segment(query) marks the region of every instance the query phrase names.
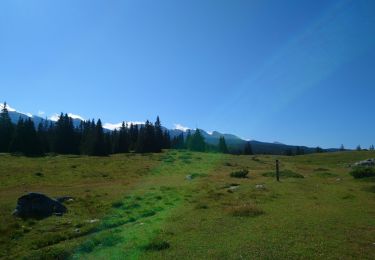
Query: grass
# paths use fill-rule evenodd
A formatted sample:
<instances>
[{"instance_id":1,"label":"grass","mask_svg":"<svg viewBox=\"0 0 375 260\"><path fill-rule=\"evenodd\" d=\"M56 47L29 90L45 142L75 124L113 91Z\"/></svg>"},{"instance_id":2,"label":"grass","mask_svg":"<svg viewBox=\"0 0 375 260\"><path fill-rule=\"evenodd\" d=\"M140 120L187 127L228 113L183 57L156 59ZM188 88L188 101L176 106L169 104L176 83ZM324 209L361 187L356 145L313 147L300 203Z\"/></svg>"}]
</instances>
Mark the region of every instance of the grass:
<instances>
[{"instance_id":1,"label":"grass","mask_svg":"<svg viewBox=\"0 0 375 260\"><path fill-rule=\"evenodd\" d=\"M243 170L235 171L230 173L230 177L237 178L248 178L249 171L245 169L241 169Z\"/></svg>"},{"instance_id":2,"label":"grass","mask_svg":"<svg viewBox=\"0 0 375 260\"><path fill-rule=\"evenodd\" d=\"M243 205L238 205L230 207L228 210L230 214L236 217L251 217L258 216L264 214L264 211L252 204L241 204Z\"/></svg>"},{"instance_id":3,"label":"grass","mask_svg":"<svg viewBox=\"0 0 375 260\"><path fill-rule=\"evenodd\" d=\"M375 168L373 167L357 167L351 171L350 174L351 175L355 178L358 179L371 177L375 177Z\"/></svg>"},{"instance_id":4,"label":"grass","mask_svg":"<svg viewBox=\"0 0 375 260\"><path fill-rule=\"evenodd\" d=\"M304 176L303 175L290 170L281 170L279 174L280 178L304 178ZM275 172L267 172L262 174L266 177L271 177L275 178L276 174Z\"/></svg>"},{"instance_id":5,"label":"grass","mask_svg":"<svg viewBox=\"0 0 375 260\"><path fill-rule=\"evenodd\" d=\"M121 154L103 158L80 156L55 156L40 158L30 158L0 154L0 255L0 259L169 259L297 259L374 259L375 215L374 205L375 193L374 177L359 179L352 178L349 174L351 170L348 165L357 161L375 157L375 153L367 151L315 154L292 157L263 155L254 156L195 153L171 150L160 154L137 155L133 154ZM61 217L54 216L39 221L14 218L11 214L18 197L29 191L42 192L52 197L71 196L75 199L67 204L69 212ZM239 187L233 194L226 191L234 183L227 170L250 169L252 178L237 178L235 185ZM277 158L281 163L281 183L276 182L274 176L274 163ZM262 191L254 187L261 182L268 188ZM186 175L192 175L195 181L186 181Z\"/></svg>"}]
</instances>

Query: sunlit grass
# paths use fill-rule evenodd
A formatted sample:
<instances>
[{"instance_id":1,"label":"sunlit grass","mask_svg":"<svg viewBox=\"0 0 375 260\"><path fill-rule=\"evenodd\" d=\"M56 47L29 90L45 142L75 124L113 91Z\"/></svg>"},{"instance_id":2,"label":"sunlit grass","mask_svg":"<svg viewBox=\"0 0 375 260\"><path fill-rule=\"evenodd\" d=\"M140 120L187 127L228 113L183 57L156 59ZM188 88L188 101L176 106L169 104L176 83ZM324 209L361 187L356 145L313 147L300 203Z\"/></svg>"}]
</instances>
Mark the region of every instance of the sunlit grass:
<instances>
[{"instance_id":1,"label":"sunlit grass","mask_svg":"<svg viewBox=\"0 0 375 260\"><path fill-rule=\"evenodd\" d=\"M374 152L351 152L327 154L317 154L293 157L273 156L242 156L196 153L181 151L168 151L161 154L133 155L125 154L103 158L68 156L37 158L14 157L0 154L0 160L3 166L0 171L0 258L48 258L67 257L87 259L139 259L184 259L219 258L223 259L258 258L374 258L373 241L375 234L374 185L373 178L356 180L350 175L348 165L356 161L374 157ZM18 197L28 191L39 191L51 196L71 195L75 200L66 204L70 211L62 217L54 216L40 221L15 219L11 214ZM288 174L282 174L280 184L273 178L275 158L280 160L281 171ZM251 178L231 178L230 173L240 169L249 169ZM297 174L305 178L291 177ZM259 183L265 188L257 189ZM228 192L232 186L237 187Z\"/></svg>"}]
</instances>

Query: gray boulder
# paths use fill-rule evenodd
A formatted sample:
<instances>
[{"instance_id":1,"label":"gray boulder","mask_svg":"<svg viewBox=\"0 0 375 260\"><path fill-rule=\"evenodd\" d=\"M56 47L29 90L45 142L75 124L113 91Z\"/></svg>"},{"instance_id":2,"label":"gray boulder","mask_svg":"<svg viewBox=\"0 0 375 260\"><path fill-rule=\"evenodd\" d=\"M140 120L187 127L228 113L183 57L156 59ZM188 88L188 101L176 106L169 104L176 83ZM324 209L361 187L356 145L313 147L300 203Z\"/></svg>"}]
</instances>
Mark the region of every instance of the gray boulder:
<instances>
[{"instance_id":1,"label":"gray boulder","mask_svg":"<svg viewBox=\"0 0 375 260\"><path fill-rule=\"evenodd\" d=\"M356 167L361 166L375 166L375 159L369 159L361 161L354 163L355 168Z\"/></svg>"},{"instance_id":2,"label":"gray boulder","mask_svg":"<svg viewBox=\"0 0 375 260\"><path fill-rule=\"evenodd\" d=\"M60 215L64 214L67 210L65 206L56 200L49 197L43 194L39 193L29 193L23 196L18 199L16 208L13 214L16 216L23 218L29 218L42 219L48 217L52 215Z\"/></svg>"}]
</instances>

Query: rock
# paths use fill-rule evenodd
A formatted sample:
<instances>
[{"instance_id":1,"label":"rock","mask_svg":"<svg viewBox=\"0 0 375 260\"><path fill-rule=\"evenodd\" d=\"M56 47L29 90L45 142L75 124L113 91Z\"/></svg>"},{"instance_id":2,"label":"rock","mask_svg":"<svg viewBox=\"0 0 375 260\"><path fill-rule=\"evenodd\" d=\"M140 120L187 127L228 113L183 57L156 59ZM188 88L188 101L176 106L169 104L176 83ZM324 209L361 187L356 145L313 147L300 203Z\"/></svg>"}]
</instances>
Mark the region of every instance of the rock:
<instances>
[{"instance_id":1,"label":"rock","mask_svg":"<svg viewBox=\"0 0 375 260\"><path fill-rule=\"evenodd\" d=\"M193 179L192 175L188 175L184 178L187 180L191 181Z\"/></svg>"},{"instance_id":2,"label":"rock","mask_svg":"<svg viewBox=\"0 0 375 260\"><path fill-rule=\"evenodd\" d=\"M56 200L61 203L64 203L65 201L69 202L74 201L74 198L70 196L64 196L60 197L56 197Z\"/></svg>"},{"instance_id":3,"label":"rock","mask_svg":"<svg viewBox=\"0 0 375 260\"><path fill-rule=\"evenodd\" d=\"M60 203L60 202L40 193L29 193L23 196L18 199L16 208L13 215L23 218L33 218L40 219L48 217L52 215L57 215L61 216L67 211L66 207Z\"/></svg>"},{"instance_id":4,"label":"rock","mask_svg":"<svg viewBox=\"0 0 375 260\"><path fill-rule=\"evenodd\" d=\"M254 187L257 189L261 190L265 190L266 189L264 185L262 184L258 184Z\"/></svg>"},{"instance_id":5,"label":"rock","mask_svg":"<svg viewBox=\"0 0 375 260\"><path fill-rule=\"evenodd\" d=\"M352 165L356 167L361 166L375 166L375 159L371 158L372 159L369 159L361 161L354 163L354 165Z\"/></svg>"},{"instance_id":6,"label":"rock","mask_svg":"<svg viewBox=\"0 0 375 260\"><path fill-rule=\"evenodd\" d=\"M94 223L99 222L99 219L90 219L92 220L87 220L86 222L91 224Z\"/></svg>"}]
</instances>

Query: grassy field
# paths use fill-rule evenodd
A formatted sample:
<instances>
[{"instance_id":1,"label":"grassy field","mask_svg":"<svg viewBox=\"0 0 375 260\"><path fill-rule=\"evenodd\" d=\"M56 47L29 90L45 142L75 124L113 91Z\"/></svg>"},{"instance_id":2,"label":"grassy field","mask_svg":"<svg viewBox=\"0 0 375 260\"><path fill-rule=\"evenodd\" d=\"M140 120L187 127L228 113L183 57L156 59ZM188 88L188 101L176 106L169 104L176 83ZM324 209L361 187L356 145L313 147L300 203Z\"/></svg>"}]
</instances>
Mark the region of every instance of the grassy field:
<instances>
[{"instance_id":1,"label":"grassy field","mask_svg":"<svg viewBox=\"0 0 375 260\"><path fill-rule=\"evenodd\" d=\"M217 154L196 153L170 150L160 154L149 154L145 155L125 154L108 157L56 156L40 158L31 158L0 155L0 259L51 259L55 258L90 259L284 259L290 258L327 259L375 259L375 178L356 180L349 174L348 164L375 156L374 152L352 152L317 154L291 157L277 156L236 156ZM18 197L30 191L42 192L52 197L68 195L75 199L65 204L69 211L62 217L55 216L42 220L22 220L11 216ZM273 176L275 158L281 161L281 182L276 182ZM248 178L230 178L230 173L243 169L249 170Z\"/></svg>"}]
</instances>

